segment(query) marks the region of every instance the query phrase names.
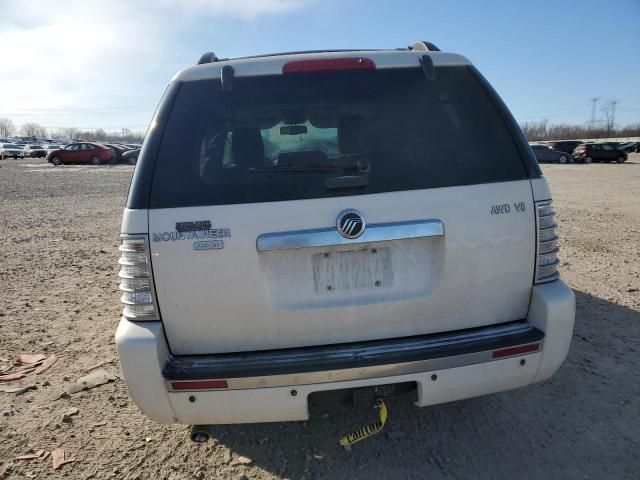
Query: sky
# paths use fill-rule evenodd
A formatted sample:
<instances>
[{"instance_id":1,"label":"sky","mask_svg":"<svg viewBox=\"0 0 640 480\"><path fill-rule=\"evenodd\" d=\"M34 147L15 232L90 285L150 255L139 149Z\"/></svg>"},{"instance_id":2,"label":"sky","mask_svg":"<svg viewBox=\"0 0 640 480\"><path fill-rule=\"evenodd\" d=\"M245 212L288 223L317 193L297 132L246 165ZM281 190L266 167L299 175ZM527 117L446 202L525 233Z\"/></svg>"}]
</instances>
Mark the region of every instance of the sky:
<instances>
[{"instance_id":1,"label":"sky","mask_svg":"<svg viewBox=\"0 0 640 480\"><path fill-rule=\"evenodd\" d=\"M114 130L125 128L142 132L147 128L156 105L173 73L196 63L203 51L214 51L220 58L296 50L405 47L418 39L434 42L442 50L463 54L476 65L503 98L520 123L545 119L552 123L584 124L591 119L591 98L600 97L596 116L602 118L601 105L610 100L617 99L616 126L640 122L640 0L575 1L427 0L411 1L319 0L0 0L0 117L9 117L16 126L34 121L52 130L62 127Z\"/></svg>"}]
</instances>

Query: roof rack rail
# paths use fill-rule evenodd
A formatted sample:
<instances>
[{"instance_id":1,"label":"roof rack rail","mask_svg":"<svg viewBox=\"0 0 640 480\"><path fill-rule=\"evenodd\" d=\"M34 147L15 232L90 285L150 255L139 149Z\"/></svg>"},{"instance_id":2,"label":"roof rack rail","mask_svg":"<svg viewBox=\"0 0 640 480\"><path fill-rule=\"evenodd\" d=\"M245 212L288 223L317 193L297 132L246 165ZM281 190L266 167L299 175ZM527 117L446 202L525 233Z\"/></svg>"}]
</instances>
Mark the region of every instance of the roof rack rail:
<instances>
[{"instance_id":1,"label":"roof rack rail","mask_svg":"<svg viewBox=\"0 0 640 480\"><path fill-rule=\"evenodd\" d=\"M216 57L214 52L204 52L206 53L202 54L198 62L196 63L199 65L203 64L212 63L218 61L218 58Z\"/></svg>"},{"instance_id":2,"label":"roof rack rail","mask_svg":"<svg viewBox=\"0 0 640 480\"><path fill-rule=\"evenodd\" d=\"M235 60L258 58L299 54L326 53L353 52L385 51L382 49L334 49L330 50L316 50L292 51L248 56L233 58ZM432 43L427 41L417 41L406 48L385 49L389 51L397 50L396 51L402 50L423 51L427 52L434 51L441 51L438 47ZM214 52L205 52L200 58L197 64L199 65L221 61L233 60L229 58L219 58L215 56Z\"/></svg>"},{"instance_id":3,"label":"roof rack rail","mask_svg":"<svg viewBox=\"0 0 640 480\"><path fill-rule=\"evenodd\" d=\"M440 49L434 44L430 42L426 41L417 41L408 47L409 50L422 51L440 51Z\"/></svg>"}]
</instances>

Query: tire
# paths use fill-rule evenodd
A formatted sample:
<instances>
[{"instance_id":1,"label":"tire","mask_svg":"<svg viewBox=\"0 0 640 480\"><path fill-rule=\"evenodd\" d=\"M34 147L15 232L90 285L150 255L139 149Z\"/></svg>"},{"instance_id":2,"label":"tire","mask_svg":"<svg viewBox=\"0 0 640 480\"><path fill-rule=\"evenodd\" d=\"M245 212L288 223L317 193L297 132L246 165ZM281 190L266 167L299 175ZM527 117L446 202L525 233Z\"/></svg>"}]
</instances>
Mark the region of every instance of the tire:
<instances>
[{"instance_id":1,"label":"tire","mask_svg":"<svg viewBox=\"0 0 640 480\"><path fill-rule=\"evenodd\" d=\"M93 156L90 161L91 164L94 165L100 165L101 163L101 159L97 156Z\"/></svg>"},{"instance_id":2,"label":"tire","mask_svg":"<svg viewBox=\"0 0 640 480\"><path fill-rule=\"evenodd\" d=\"M60 157L56 156L54 156L51 161L51 162L54 166L58 166L63 165L62 159Z\"/></svg>"},{"instance_id":3,"label":"tire","mask_svg":"<svg viewBox=\"0 0 640 480\"><path fill-rule=\"evenodd\" d=\"M136 165L137 161L137 157L135 156L129 156L127 160L127 163L130 165Z\"/></svg>"},{"instance_id":4,"label":"tire","mask_svg":"<svg viewBox=\"0 0 640 480\"><path fill-rule=\"evenodd\" d=\"M563 164L567 164L568 162L568 157L564 155L563 155L559 157L558 162L558 163Z\"/></svg>"},{"instance_id":5,"label":"tire","mask_svg":"<svg viewBox=\"0 0 640 480\"><path fill-rule=\"evenodd\" d=\"M593 161L592 157L591 156L587 156L583 158L583 163L588 164L592 163Z\"/></svg>"},{"instance_id":6,"label":"tire","mask_svg":"<svg viewBox=\"0 0 640 480\"><path fill-rule=\"evenodd\" d=\"M620 164L623 163L624 163L625 159L623 156L621 156L616 159L616 163Z\"/></svg>"}]
</instances>

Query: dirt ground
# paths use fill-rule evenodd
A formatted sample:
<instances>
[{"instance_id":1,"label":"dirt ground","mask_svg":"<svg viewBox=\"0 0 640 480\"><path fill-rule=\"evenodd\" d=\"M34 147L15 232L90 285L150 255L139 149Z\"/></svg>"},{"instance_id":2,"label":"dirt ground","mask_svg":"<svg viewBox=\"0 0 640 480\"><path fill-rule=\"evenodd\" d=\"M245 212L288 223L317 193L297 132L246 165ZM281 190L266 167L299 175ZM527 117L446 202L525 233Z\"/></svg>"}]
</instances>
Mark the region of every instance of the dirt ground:
<instances>
[{"instance_id":1,"label":"dirt ground","mask_svg":"<svg viewBox=\"0 0 640 480\"><path fill-rule=\"evenodd\" d=\"M126 385L121 381L113 336L121 311L116 279L120 220L133 167L126 166L68 166L56 168L41 160L0 160L0 359L2 371L22 353L55 355L60 359L47 371L0 385L2 389L18 386L36 385L23 394L0 392L0 470L6 478L139 479L335 479L551 478L574 479L639 479L640 467L640 155L632 155L626 164L548 165L542 167L552 186L560 226L562 273L577 295L576 327L570 354L562 369L549 381L515 391L423 409L412 406L410 395L389 401L390 418L384 433L357 445L348 453L336 444L340 435L373 418L373 412L332 405L315 414L309 422L216 427L214 439L205 445L190 442L188 426L162 426L147 420L128 397ZM103 369L119 377L115 381L84 392L61 397L67 386L104 361ZM73 462L54 472L50 459L19 461L15 457L41 449L63 448ZM244 465L240 456L252 459Z\"/></svg>"}]
</instances>

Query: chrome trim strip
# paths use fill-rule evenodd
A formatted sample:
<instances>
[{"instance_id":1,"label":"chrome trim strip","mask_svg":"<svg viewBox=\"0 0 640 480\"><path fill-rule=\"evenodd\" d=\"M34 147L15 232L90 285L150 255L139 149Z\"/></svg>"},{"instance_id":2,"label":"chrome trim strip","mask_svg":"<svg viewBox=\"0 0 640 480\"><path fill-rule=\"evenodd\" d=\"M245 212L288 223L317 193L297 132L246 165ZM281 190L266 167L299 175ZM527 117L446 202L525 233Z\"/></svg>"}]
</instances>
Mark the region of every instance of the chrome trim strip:
<instances>
[{"instance_id":1,"label":"chrome trim strip","mask_svg":"<svg viewBox=\"0 0 640 480\"><path fill-rule=\"evenodd\" d=\"M535 283L537 284L541 283L545 283L556 280L559 276L559 273L557 269L559 264L560 264L560 260L556 258L555 262L545 265L539 265L539 260L535 260L538 265L536 267L536 279ZM540 269L549 269L549 267L556 267L551 274L540 276Z\"/></svg>"},{"instance_id":2,"label":"chrome trim strip","mask_svg":"<svg viewBox=\"0 0 640 480\"><path fill-rule=\"evenodd\" d=\"M559 259L555 258L557 259L553 262L548 264L542 265L538 265L538 268L543 268L555 266L557 267L558 266L560 262Z\"/></svg>"},{"instance_id":3,"label":"chrome trim strip","mask_svg":"<svg viewBox=\"0 0 640 480\"><path fill-rule=\"evenodd\" d=\"M335 227L330 228L268 233L262 234L257 238L256 245L258 251L267 251L319 247L357 244L396 240L441 236L445 234L443 223L438 219L375 224L368 226L363 234L355 239L348 239L341 236Z\"/></svg>"},{"instance_id":4,"label":"chrome trim strip","mask_svg":"<svg viewBox=\"0 0 640 480\"><path fill-rule=\"evenodd\" d=\"M548 283L559 279L559 272L555 272L555 273L545 277L538 278L536 281L537 284Z\"/></svg>"},{"instance_id":5,"label":"chrome trim strip","mask_svg":"<svg viewBox=\"0 0 640 480\"><path fill-rule=\"evenodd\" d=\"M544 228L540 228L539 230L540 232L549 230L554 229L556 229L558 225L556 224L558 223L554 223L554 224L548 227Z\"/></svg>"},{"instance_id":6,"label":"chrome trim strip","mask_svg":"<svg viewBox=\"0 0 640 480\"><path fill-rule=\"evenodd\" d=\"M549 251L540 251L538 255L539 257L545 255L555 254L557 255L559 253L560 249L557 245L555 248ZM549 263L547 264L540 264L539 262L538 267L541 268L539 267L544 267L552 264Z\"/></svg>"},{"instance_id":7,"label":"chrome trim strip","mask_svg":"<svg viewBox=\"0 0 640 480\"><path fill-rule=\"evenodd\" d=\"M541 244L548 243L559 240L559 236L558 235L554 235L554 236L546 240L541 240L540 242ZM550 230L548 229L541 229L544 230Z\"/></svg>"},{"instance_id":8,"label":"chrome trim strip","mask_svg":"<svg viewBox=\"0 0 640 480\"><path fill-rule=\"evenodd\" d=\"M493 359L491 350L449 357L436 358L411 362L379 365L357 368L265 376L234 378L226 379L228 388L224 389L199 389L193 391L219 391L294 386L361 380L436 371L482 363L488 363L516 356L521 357L541 353L544 346L544 340L533 342L539 344L538 350L524 354L519 354ZM182 393L189 392L188 390L174 390L171 383L178 380L165 380L166 391Z\"/></svg>"},{"instance_id":9,"label":"chrome trim strip","mask_svg":"<svg viewBox=\"0 0 640 480\"><path fill-rule=\"evenodd\" d=\"M538 217L540 218L544 218L557 215L555 211L552 211L552 212L545 215L539 214Z\"/></svg>"},{"instance_id":10,"label":"chrome trim strip","mask_svg":"<svg viewBox=\"0 0 640 480\"><path fill-rule=\"evenodd\" d=\"M539 242L539 255L544 255L552 253L559 253L560 248L557 244L558 238L557 236L549 240Z\"/></svg>"}]
</instances>

